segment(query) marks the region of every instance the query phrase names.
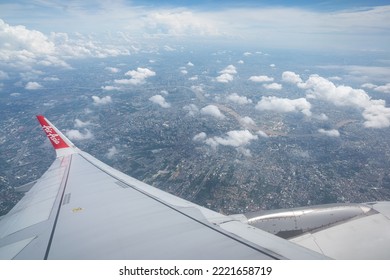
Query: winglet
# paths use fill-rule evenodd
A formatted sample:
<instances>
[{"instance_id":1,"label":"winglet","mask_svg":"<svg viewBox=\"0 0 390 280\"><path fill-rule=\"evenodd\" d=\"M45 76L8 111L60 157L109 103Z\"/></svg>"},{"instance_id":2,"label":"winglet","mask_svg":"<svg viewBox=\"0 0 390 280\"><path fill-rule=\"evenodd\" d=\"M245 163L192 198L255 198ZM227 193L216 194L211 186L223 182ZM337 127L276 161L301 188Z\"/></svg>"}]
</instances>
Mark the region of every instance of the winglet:
<instances>
[{"instance_id":1,"label":"winglet","mask_svg":"<svg viewBox=\"0 0 390 280\"><path fill-rule=\"evenodd\" d=\"M77 152L77 149L75 145L64 135L49 121L43 116L38 114L37 118L47 136L54 148L56 152L57 157L61 157L66 155L73 154Z\"/></svg>"}]
</instances>

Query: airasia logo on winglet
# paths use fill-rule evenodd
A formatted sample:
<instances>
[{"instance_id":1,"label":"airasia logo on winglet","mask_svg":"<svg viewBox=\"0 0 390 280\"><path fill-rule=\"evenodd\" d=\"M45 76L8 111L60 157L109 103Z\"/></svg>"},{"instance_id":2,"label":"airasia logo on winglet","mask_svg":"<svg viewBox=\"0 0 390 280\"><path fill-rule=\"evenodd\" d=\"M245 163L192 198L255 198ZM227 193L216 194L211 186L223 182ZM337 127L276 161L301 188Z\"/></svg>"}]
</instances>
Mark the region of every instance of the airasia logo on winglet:
<instances>
[{"instance_id":1,"label":"airasia logo on winglet","mask_svg":"<svg viewBox=\"0 0 390 280\"><path fill-rule=\"evenodd\" d=\"M42 126L49 139L55 144L58 145L60 142L59 135L55 133L54 132L53 128L49 126L44 125Z\"/></svg>"}]
</instances>

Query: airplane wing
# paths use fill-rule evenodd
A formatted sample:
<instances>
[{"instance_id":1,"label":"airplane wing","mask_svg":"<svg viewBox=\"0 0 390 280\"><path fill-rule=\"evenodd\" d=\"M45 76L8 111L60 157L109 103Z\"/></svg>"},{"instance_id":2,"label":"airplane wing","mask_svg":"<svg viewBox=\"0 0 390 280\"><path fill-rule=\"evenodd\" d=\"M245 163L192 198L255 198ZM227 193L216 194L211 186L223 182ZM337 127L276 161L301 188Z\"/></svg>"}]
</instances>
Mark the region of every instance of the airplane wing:
<instances>
[{"instance_id":1,"label":"airplane wing","mask_svg":"<svg viewBox=\"0 0 390 280\"><path fill-rule=\"evenodd\" d=\"M37 116L39 122L56 151L57 157L49 168L11 211L0 220L0 259L192 259L326 259L324 255L311 250L252 226L242 221L239 216L226 216L162 191L135 179L108 166L87 153L80 150L43 116Z\"/></svg>"}]
</instances>

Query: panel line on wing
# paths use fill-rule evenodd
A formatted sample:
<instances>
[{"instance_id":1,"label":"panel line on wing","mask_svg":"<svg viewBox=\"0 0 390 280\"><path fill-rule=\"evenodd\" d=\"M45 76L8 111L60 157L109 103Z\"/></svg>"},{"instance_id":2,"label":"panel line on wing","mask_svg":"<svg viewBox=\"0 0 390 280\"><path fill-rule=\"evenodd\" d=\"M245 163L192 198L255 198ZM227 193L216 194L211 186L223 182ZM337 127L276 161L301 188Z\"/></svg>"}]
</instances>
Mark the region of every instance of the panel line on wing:
<instances>
[{"instance_id":1,"label":"panel line on wing","mask_svg":"<svg viewBox=\"0 0 390 280\"><path fill-rule=\"evenodd\" d=\"M69 155L69 163L65 172L65 176L63 178L61 185L62 191L60 200L58 204L58 208L57 211L52 230L50 236L47 248L45 254L44 259L47 260L53 239L55 231L59 216L61 207L64 200L64 198L66 187L68 180L70 172L70 170L72 162L72 155Z\"/></svg>"}]
</instances>

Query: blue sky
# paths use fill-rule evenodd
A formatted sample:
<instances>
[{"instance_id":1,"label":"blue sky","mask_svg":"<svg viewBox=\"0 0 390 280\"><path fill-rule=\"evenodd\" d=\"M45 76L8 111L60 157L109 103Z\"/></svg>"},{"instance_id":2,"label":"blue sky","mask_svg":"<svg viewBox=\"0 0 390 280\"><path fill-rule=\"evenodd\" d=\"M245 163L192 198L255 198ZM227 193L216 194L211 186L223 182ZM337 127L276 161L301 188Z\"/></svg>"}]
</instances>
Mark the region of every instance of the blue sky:
<instances>
[{"instance_id":1,"label":"blue sky","mask_svg":"<svg viewBox=\"0 0 390 280\"><path fill-rule=\"evenodd\" d=\"M237 1L228 0L222 1L188 1L169 0L157 1L153 0L139 1L112 0L84 1L37 0L23 1L0 1L0 17L3 21L0 43L7 38L7 26L14 27L20 25L31 31L36 30L47 36L53 33L79 34L88 35L100 40L114 40L117 44L121 38L149 39L153 38L186 42L204 40L210 43L217 42L233 42L267 48L277 48L346 51L355 50L388 51L390 47L390 1L371 0L315 1L302 0L296 1L279 0Z\"/></svg>"}]
</instances>

